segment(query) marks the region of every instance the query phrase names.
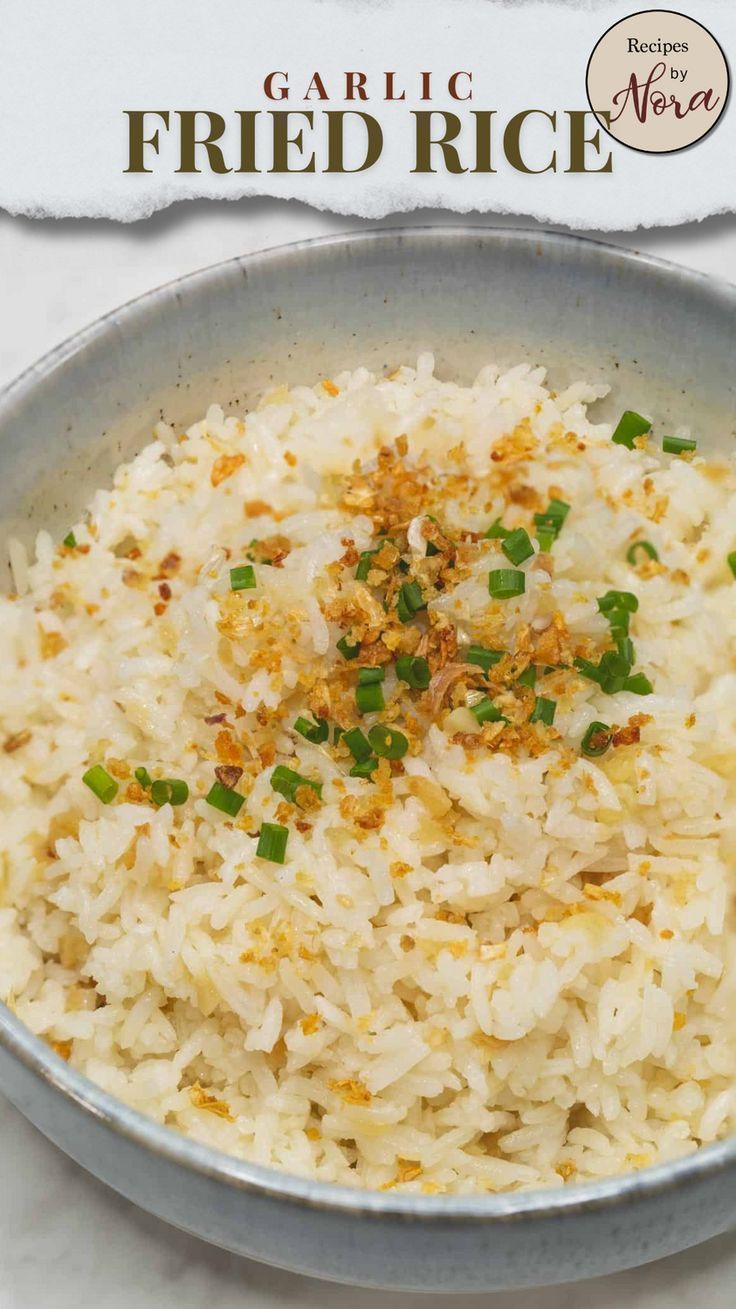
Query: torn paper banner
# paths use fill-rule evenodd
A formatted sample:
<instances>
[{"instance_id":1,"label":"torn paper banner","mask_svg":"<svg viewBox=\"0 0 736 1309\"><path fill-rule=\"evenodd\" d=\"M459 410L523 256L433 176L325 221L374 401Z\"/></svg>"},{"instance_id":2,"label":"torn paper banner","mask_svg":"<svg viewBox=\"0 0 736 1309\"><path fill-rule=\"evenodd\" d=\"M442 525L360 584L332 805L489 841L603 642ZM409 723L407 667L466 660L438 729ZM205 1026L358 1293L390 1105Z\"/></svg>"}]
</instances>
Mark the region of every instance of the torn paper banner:
<instances>
[{"instance_id":1,"label":"torn paper banner","mask_svg":"<svg viewBox=\"0 0 736 1309\"><path fill-rule=\"evenodd\" d=\"M729 105L711 134L688 149L669 154L644 154L613 141L596 123L586 97L586 69L592 50L607 28L637 8L614 0L515 0L216 0L128 0L115 6L94 0L3 0L0 94L0 205L13 214L104 217L130 222L186 198L290 197L341 213L375 217L426 207L522 214L582 228L617 229L681 222L736 208L736 117ZM683 6L712 32L728 58L736 53L736 6L729 0L693 0ZM683 107L691 90L676 87Z\"/></svg>"}]
</instances>

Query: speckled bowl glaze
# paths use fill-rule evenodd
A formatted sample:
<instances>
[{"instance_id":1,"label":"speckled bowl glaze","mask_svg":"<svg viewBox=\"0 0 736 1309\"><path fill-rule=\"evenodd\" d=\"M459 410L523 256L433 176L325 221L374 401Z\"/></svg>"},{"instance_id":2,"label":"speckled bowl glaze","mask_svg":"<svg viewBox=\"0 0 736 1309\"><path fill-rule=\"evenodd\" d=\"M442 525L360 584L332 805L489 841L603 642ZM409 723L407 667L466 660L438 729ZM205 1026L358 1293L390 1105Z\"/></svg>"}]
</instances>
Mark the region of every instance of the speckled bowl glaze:
<instances>
[{"instance_id":1,"label":"speckled bowl glaze","mask_svg":"<svg viewBox=\"0 0 736 1309\"><path fill-rule=\"evenodd\" d=\"M611 413L627 404L662 421L691 423L708 449L736 440L736 288L654 260L573 237L514 231L444 228L370 232L292 246L232 261L172 283L107 316L33 366L0 399L0 519L5 530L30 538L41 523L57 533L78 512L91 490L144 441L161 414L181 424L195 419L214 398L238 409L272 381L305 382L355 365L394 366L431 347L440 371L469 379L490 358L506 364L527 357L547 365L554 386L576 376L614 381ZM366 1192L296 1178L221 1155L133 1112L75 1073L0 1004L0 1087L39 1129L92 1173L145 1209L217 1245L282 1267L355 1284L434 1291L477 1291L590 1277L654 1259L722 1232L736 1222L736 1141L729 1140L674 1163L607 1180L549 1191L467 1197L414 1196Z\"/></svg>"}]
</instances>

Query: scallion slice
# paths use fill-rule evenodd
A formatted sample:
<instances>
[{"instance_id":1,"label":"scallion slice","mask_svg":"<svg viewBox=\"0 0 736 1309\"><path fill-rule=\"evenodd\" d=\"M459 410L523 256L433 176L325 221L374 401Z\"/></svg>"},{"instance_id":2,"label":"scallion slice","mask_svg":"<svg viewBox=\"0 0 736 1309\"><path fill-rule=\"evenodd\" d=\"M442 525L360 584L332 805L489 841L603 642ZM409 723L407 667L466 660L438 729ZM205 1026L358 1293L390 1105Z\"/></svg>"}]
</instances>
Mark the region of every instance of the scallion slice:
<instances>
[{"instance_id":1,"label":"scallion slice","mask_svg":"<svg viewBox=\"0 0 736 1309\"><path fill-rule=\"evenodd\" d=\"M238 566L230 569L230 589L235 592L243 590L252 589L256 588L256 581L255 570L251 564Z\"/></svg>"},{"instance_id":2,"label":"scallion slice","mask_svg":"<svg viewBox=\"0 0 736 1309\"><path fill-rule=\"evenodd\" d=\"M314 722L300 715L294 723L294 730L311 743L316 744L322 744L328 740L329 734L329 726L326 719L318 719Z\"/></svg>"},{"instance_id":3,"label":"scallion slice","mask_svg":"<svg viewBox=\"0 0 736 1309\"><path fill-rule=\"evenodd\" d=\"M597 602L600 612L607 613L613 610L622 609L632 612L637 612L639 605L638 598L633 593L617 590L609 590L605 595L599 598Z\"/></svg>"},{"instance_id":4,"label":"scallion slice","mask_svg":"<svg viewBox=\"0 0 736 1309\"><path fill-rule=\"evenodd\" d=\"M245 801L245 797L234 790L225 786L220 781L215 781L205 799L209 805L231 817L236 817Z\"/></svg>"},{"instance_id":5,"label":"scallion slice","mask_svg":"<svg viewBox=\"0 0 736 1309\"><path fill-rule=\"evenodd\" d=\"M551 529L539 527L537 529L537 537L540 553L548 553L552 548L557 538L557 533Z\"/></svg>"},{"instance_id":6,"label":"scallion slice","mask_svg":"<svg viewBox=\"0 0 736 1309\"><path fill-rule=\"evenodd\" d=\"M484 696L474 704L469 706L471 712L479 724L490 722L508 721L498 708L488 696Z\"/></svg>"},{"instance_id":7,"label":"scallion slice","mask_svg":"<svg viewBox=\"0 0 736 1309\"><path fill-rule=\"evenodd\" d=\"M534 708L530 717L530 722L541 722L549 726L553 725L557 703L554 699L536 696Z\"/></svg>"},{"instance_id":8,"label":"scallion slice","mask_svg":"<svg viewBox=\"0 0 736 1309\"><path fill-rule=\"evenodd\" d=\"M618 652L622 657L626 659L630 667L636 662L635 650L631 639L628 636L617 639L617 646Z\"/></svg>"},{"instance_id":9,"label":"scallion slice","mask_svg":"<svg viewBox=\"0 0 736 1309\"><path fill-rule=\"evenodd\" d=\"M355 579L359 581L366 581L371 570L372 566L372 560L377 551L371 550L362 552L355 572Z\"/></svg>"},{"instance_id":10,"label":"scallion slice","mask_svg":"<svg viewBox=\"0 0 736 1309\"><path fill-rule=\"evenodd\" d=\"M624 411L612 435L612 442L623 445L630 449L634 449L634 442L636 437L647 434L651 429L651 422L634 411Z\"/></svg>"},{"instance_id":11,"label":"scallion slice","mask_svg":"<svg viewBox=\"0 0 736 1309\"><path fill-rule=\"evenodd\" d=\"M400 621L404 623L410 621L418 611L426 608L426 602L423 597L421 588L416 581L402 583L399 593L397 607Z\"/></svg>"},{"instance_id":12,"label":"scallion slice","mask_svg":"<svg viewBox=\"0 0 736 1309\"><path fill-rule=\"evenodd\" d=\"M587 757L599 757L607 751L612 741L612 730L607 724L595 720L588 727L581 741L581 750Z\"/></svg>"},{"instance_id":13,"label":"scallion slice","mask_svg":"<svg viewBox=\"0 0 736 1309\"><path fill-rule=\"evenodd\" d=\"M185 803L189 795L189 788L187 782L181 779L156 779L151 785L151 799L156 806L160 807L168 803L174 806L179 806Z\"/></svg>"},{"instance_id":14,"label":"scallion slice","mask_svg":"<svg viewBox=\"0 0 736 1309\"><path fill-rule=\"evenodd\" d=\"M351 767L349 773L350 777L367 778L379 767L379 760L372 756L366 759L358 761Z\"/></svg>"},{"instance_id":15,"label":"scallion slice","mask_svg":"<svg viewBox=\"0 0 736 1309\"><path fill-rule=\"evenodd\" d=\"M385 679L385 668L380 666L375 667L361 667L358 671L358 682L360 686L383 682Z\"/></svg>"},{"instance_id":16,"label":"scallion slice","mask_svg":"<svg viewBox=\"0 0 736 1309\"><path fill-rule=\"evenodd\" d=\"M408 738L401 732L383 724L376 724L368 731L368 738L375 754L380 758L386 758L390 760L399 760L407 753L409 746Z\"/></svg>"},{"instance_id":17,"label":"scallion slice","mask_svg":"<svg viewBox=\"0 0 736 1309\"><path fill-rule=\"evenodd\" d=\"M524 594L525 588L525 575L522 571L515 569L497 569L489 571L488 580L488 587L490 595L496 599L506 599Z\"/></svg>"},{"instance_id":18,"label":"scallion slice","mask_svg":"<svg viewBox=\"0 0 736 1309\"><path fill-rule=\"evenodd\" d=\"M110 804L115 798L119 789L117 781L112 777L102 765L96 764L89 769L82 775L82 781L95 795L103 804Z\"/></svg>"},{"instance_id":19,"label":"scallion slice","mask_svg":"<svg viewBox=\"0 0 736 1309\"><path fill-rule=\"evenodd\" d=\"M484 534L484 539L504 539L510 535L511 529L505 528L499 518L494 521L489 527Z\"/></svg>"},{"instance_id":20,"label":"scallion slice","mask_svg":"<svg viewBox=\"0 0 736 1309\"><path fill-rule=\"evenodd\" d=\"M379 682L374 682L367 685L359 685L356 689L356 706L361 714L384 710L385 704L382 686Z\"/></svg>"},{"instance_id":21,"label":"scallion slice","mask_svg":"<svg viewBox=\"0 0 736 1309\"><path fill-rule=\"evenodd\" d=\"M63 539L62 544L66 547L71 549L75 548L77 544L75 535L73 531L70 531Z\"/></svg>"},{"instance_id":22,"label":"scallion slice","mask_svg":"<svg viewBox=\"0 0 736 1309\"><path fill-rule=\"evenodd\" d=\"M533 665L529 665L517 679L518 684L532 688L535 686L537 677L537 668Z\"/></svg>"},{"instance_id":23,"label":"scallion slice","mask_svg":"<svg viewBox=\"0 0 736 1309\"><path fill-rule=\"evenodd\" d=\"M468 647L464 657L466 662L481 667L486 673L504 657L505 652L501 650L494 650L475 644L473 644Z\"/></svg>"},{"instance_id":24,"label":"scallion slice","mask_svg":"<svg viewBox=\"0 0 736 1309\"><path fill-rule=\"evenodd\" d=\"M653 685L646 675L642 673L638 673L627 677L624 682L622 689L638 695L647 695L653 693Z\"/></svg>"},{"instance_id":25,"label":"scallion slice","mask_svg":"<svg viewBox=\"0 0 736 1309\"><path fill-rule=\"evenodd\" d=\"M370 757L372 751L367 738L359 728L353 728L343 733L343 739L356 761L360 762Z\"/></svg>"},{"instance_id":26,"label":"scallion slice","mask_svg":"<svg viewBox=\"0 0 736 1309\"><path fill-rule=\"evenodd\" d=\"M628 563L635 567L637 566L637 555L641 550L651 560L658 561L659 557L655 547L647 540L640 540L633 543L626 553L626 558Z\"/></svg>"},{"instance_id":27,"label":"scallion slice","mask_svg":"<svg viewBox=\"0 0 736 1309\"><path fill-rule=\"evenodd\" d=\"M135 769L134 773L134 777L143 788L148 789L152 786L152 779L148 771L145 767L142 766Z\"/></svg>"},{"instance_id":28,"label":"scallion slice","mask_svg":"<svg viewBox=\"0 0 736 1309\"><path fill-rule=\"evenodd\" d=\"M344 636L336 642L336 647L346 660L353 660L359 655L360 649L360 643L352 643L348 641L347 636Z\"/></svg>"},{"instance_id":29,"label":"scallion slice","mask_svg":"<svg viewBox=\"0 0 736 1309\"><path fill-rule=\"evenodd\" d=\"M662 441L662 446L663 452L678 455L695 451L697 447L697 441L693 439L675 437L673 436L663 436Z\"/></svg>"},{"instance_id":30,"label":"scallion slice","mask_svg":"<svg viewBox=\"0 0 736 1309\"><path fill-rule=\"evenodd\" d=\"M423 690L429 686L430 678L430 670L427 660L421 656L401 655L397 658L395 666L397 677L412 689Z\"/></svg>"},{"instance_id":31,"label":"scallion slice","mask_svg":"<svg viewBox=\"0 0 736 1309\"><path fill-rule=\"evenodd\" d=\"M282 825L263 822L256 850L257 856L274 863L281 864L285 863L285 856L289 833L288 828Z\"/></svg>"},{"instance_id":32,"label":"scallion slice","mask_svg":"<svg viewBox=\"0 0 736 1309\"><path fill-rule=\"evenodd\" d=\"M528 534L524 528L520 527L512 531L503 539L501 547L502 551L513 564L519 565L534 554L534 548Z\"/></svg>"},{"instance_id":33,"label":"scallion slice","mask_svg":"<svg viewBox=\"0 0 736 1309\"><path fill-rule=\"evenodd\" d=\"M278 765L271 774L270 783L273 790L281 794L291 803L298 803L297 794L300 788L309 787L321 798L322 792L322 783L314 781L283 765Z\"/></svg>"}]
</instances>

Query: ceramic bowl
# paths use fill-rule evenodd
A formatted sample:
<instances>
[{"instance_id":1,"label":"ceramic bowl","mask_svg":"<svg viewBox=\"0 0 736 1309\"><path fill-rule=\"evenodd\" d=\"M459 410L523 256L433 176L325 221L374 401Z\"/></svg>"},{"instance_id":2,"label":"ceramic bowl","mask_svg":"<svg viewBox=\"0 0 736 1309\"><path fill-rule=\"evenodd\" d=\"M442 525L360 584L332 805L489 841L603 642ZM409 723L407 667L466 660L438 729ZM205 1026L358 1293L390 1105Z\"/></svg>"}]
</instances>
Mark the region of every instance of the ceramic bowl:
<instances>
[{"instance_id":1,"label":"ceramic bowl","mask_svg":"<svg viewBox=\"0 0 736 1309\"><path fill-rule=\"evenodd\" d=\"M186 426L214 399L237 410L273 381L306 382L364 363L379 369L412 360L421 349L434 349L439 370L469 380L489 358L507 364L526 357L545 364L556 387L575 376L612 381L611 413L630 406L662 422L691 424L707 450L736 440L736 288L658 261L581 239L519 230L441 228L366 232L273 250L216 266L163 287L110 314L29 369L0 399L0 523L27 540L41 524L59 534L116 464L146 441L160 415ZM132 1111L78 1075L0 1005L0 1087L36 1126L84 1167L146 1210L210 1242L254 1258L312 1275L365 1285L436 1291L477 1291L590 1277L657 1258L722 1232L736 1222L736 1140L725 1141L676 1162L596 1182L543 1191L466 1197L418 1196L365 1192L290 1176L216 1153Z\"/></svg>"}]
</instances>

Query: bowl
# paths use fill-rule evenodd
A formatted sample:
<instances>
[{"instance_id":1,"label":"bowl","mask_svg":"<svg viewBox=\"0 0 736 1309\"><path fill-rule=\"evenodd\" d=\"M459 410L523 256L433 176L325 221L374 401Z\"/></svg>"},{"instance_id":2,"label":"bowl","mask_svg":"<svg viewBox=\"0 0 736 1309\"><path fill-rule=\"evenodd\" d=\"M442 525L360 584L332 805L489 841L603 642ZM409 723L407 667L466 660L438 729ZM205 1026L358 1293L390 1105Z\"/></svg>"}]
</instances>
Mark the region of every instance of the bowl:
<instances>
[{"instance_id":1,"label":"bowl","mask_svg":"<svg viewBox=\"0 0 736 1309\"><path fill-rule=\"evenodd\" d=\"M633 407L664 423L693 425L704 449L722 449L736 439L736 287L648 258L583 239L521 230L443 228L373 231L290 246L227 262L162 287L100 320L30 368L0 399L0 520L5 530L29 540L41 524L57 533L76 517L90 492L147 439L161 415L186 426L215 398L237 410L273 381L306 382L364 363L379 369L410 360L422 349L434 349L439 370L468 380L490 357L503 364L529 357L545 365L558 388L573 376L613 381L612 411ZM723 1232L736 1222L736 1140L725 1141L674 1162L595 1182L531 1192L445 1197L361 1191L283 1174L218 1153L134 1112L79 1075L0 1004L0 1088L43 1133L92 1173L137 1204L191 1234L243 1255L311 1275L368 1286L453 1292L527 1286L604 1274L663 1256Z\"/></svg>"}]
</instances>

